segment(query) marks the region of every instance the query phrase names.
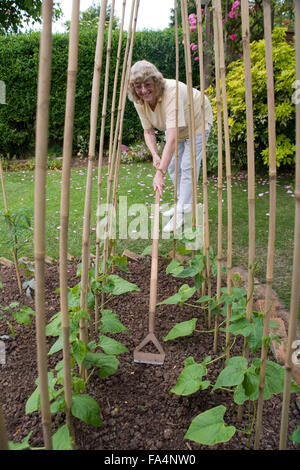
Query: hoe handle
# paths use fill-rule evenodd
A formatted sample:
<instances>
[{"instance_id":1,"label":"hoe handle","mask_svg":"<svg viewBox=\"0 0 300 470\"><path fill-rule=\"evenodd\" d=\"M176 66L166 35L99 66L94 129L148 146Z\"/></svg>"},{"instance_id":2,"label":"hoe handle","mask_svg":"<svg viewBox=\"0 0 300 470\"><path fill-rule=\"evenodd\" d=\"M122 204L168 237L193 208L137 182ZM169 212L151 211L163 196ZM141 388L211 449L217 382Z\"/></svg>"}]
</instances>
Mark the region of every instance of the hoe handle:
<instances>
[{"instance_id":1,"label":"hoe handle","mask_svg":"<svg viewBox=\"0 0 300 470\"><path fill-rule=\"evenodd\" d=\"M155 200L154 215L153 237L152 248L151 276L150 283L150 290L149 313L149 332L154 332L155 324L155 314L157 298L157 284L158 262L158 253L159 231L159 211L160 195L158 190L156 190Z\"/></svg>"}]
</instances>

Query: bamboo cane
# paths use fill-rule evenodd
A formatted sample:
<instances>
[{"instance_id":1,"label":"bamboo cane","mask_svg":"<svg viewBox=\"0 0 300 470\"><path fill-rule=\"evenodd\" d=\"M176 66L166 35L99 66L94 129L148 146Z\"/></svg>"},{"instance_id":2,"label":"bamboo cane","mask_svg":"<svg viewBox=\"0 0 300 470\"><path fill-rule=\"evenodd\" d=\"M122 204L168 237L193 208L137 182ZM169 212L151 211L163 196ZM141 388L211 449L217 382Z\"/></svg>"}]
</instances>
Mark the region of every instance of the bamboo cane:
<instances>
[{"instance_id":1,"label":"bamboo cane","mask_svg":"<svg viewBox=\"0 0 300 470\"><path fill-rule=\"evenodd\" d=\"M22 286L19 269L18 265L18 261L17 250L13 245L12 250L16 274L18 287L20 293L22 296ZM4 176L3 172L1 158L0 161L0 176L2 189L4 204L4 208L6 213L8 213L8 207L6 191L5 187ZM10 232L12 231L10 222L8 225L8 230L9 228Z\"/></svg>"},{"instance_id":2,"label":"bamboo cane","mask_svg":"<svg viewBox=\"0 0 300 470\"><path fill-rule=\"evenodd\" d=\"M227 192L227 293L231 296L232 282L232 205L231 176L231 167L230 144L229 136L228 113L227 101L226 82L225 60L224 55L224 47L223 34L222 19L221 0L215 0L215 4L217 16L219 35L220 69L222 95L223 111L224 127L225 149L226 172ZM230 334L226 332L226 357L229 358L229 344ZM227 311L227 320L231 314L231 308L228 304ZM229 328L229 322L227 321L226 327Z\"/></svg>"},{"instance_id":3,"label":"bamboo cane","mask_svg":"<svg viewBox=\"0 0 300 470\"><path fill-rule=\"evenodd\" d=\"M117 151L115 167L115 172L112 198L113 212L116 215L117 207L117 192L119 177L119 173L121 158L121 149L123 129L123 121L124 115L127 96L126 90L128 89L130 78L130 74L135 36L140 0L136 0L133 25L129 51L125 77L124 78L124 87L122 87L122 91L120 96L121 100L121 108L119 125L118 136L116 140L117 142ZM109 233L112 233L111 224L112 226L112 217L109 222L110 222L110 226ZM133 3L132 7L133 9L134 5ZM115 247L112 248L115 250Z\"/></svg>"},{"instance_id":4,"label":"bamboo cane","mask_svg":"<svg viewBox=\"0 0 300 470\"><path fill-rule=\"evenodd\" d=\"M209 256L210 236L209 231L208 194L207 166L206 143L205 118L205 85L204 70L203 47L203 31L202 22L201 1L197 0L196 4L197 6L198 38L198 46L199 66L200 78L201 100L202 124L202 146L203 178L203 204L204 212L203 216L204 226L204 234L203 253L206 258L206 273L208 296L211 297L210 259ZM208 315L208 327L211 328L211 313L209 308Z\"/></svg>"},{"instance_id":5,"label":"bamboo cane","mask_svg":"<svg viewBox=\"0 0 300 470\"><path fill-rule=\"evenodd\" d=\"M266 282L265 307L265 315L264 322L263 337L269 336L269 326L271 314L272 298L272 290L275 240L276 218L276 136L275 105L274 82L273 72L272 41L271 0L264 0L264 20L265 42L266 69L267 77L268 122L269 146L269 166L270 188L269 228L268 241L267 267ZM268 350L268 346L263 342L262 346L261 355L259 390L256 427L255 434L255 441L254 448L258 450L259 446L260 433L262 418L264 395L264 387L266 367L266 358Z\"/></svg>"},{"instance_id":6,"label":"bamboo cane","mask_svg":"<svg viewBox=\"0 0 300 470\"><path fill-rule=\"evenodd\" d=\"M51 418L48 387L47 358L47 351L45 329L45 208L47 161L48 135L49 103L51 71L52 45L52 23L53 1L44 1L42 7L43 28L41 35L39 67L38 84L37 118L36 127L36 141L35 156L36 160L35 177L35 204L34 215L35 221L34 244L35 268L35 298L36 320L37 358L40 389L40 396L43 434L46 450L52 450L51 423Z\"/></svg>"},{"instance_id":7,"label":"bamboo cane","mask_svg":"<svg viewBox=\"0 0 300 470\"><path fill-rule=\"evenodd\" d=\"M179 132L178 125L178 107L179 109L178 100L178 93L179 71L179 48L178 25L178 0L174 0L174 7L175 29L175 40L176 44L175 48L176 62L176 87L175 110L175 124L176 128L175 147L175 169L174 192L174 233L173 244L172 257L174 260L176 253L176 236L175 238L176 230L177 207L177 203L178 197L177 198L178 186L178 130Z\"/></svg>"},{"instance_id":8,"label":"bamboo cane","mask_svg":"<svg viewBox=\"0 0 300 470\"><path fill-rule=\"evenodd\" d=\"M111 114L111 126L110 131L109 154L109 166L110 164L113 148L114 124L114 120L116 100L116 94L117 86L121 56L121 52L125 14L126 0L124 0L123 3L122 17L120 31L118 48L117 55L115 73L113 95L112 99ZM114 196L113 197L113 207L116 208L117 186L116 180L115 180L113 192ZM115 243L112 248L114 254L115 254L116 246ZM115 175L119 173L119 168L115 168ZM125 57L127 57L127 53L125 51ZM123 78L123 72L121 82L122 84ZM117 129L115 134L117 136ZM132 19L130 23L132 25ZM130 28L131 31L131 25ZM113 265L112 268L113 271Z\"/></svg>"},{"instance_id":9,"label":"bamboo cane","mask_svg":"<svg viewBox=\"0 0 300 470\"><path fill-rule=\"evenodd\" d=\"M62 319L63 354L64 368L64 390L66 406L66 419L70 435L75 446L74 430L73 430L71 410L72 404L72 390L71 377L70 356L69 333L68 285L67 264L68 242L69 207L70 189L70 182L72 151L72 146L74 123L75 97L77 73L78 69L79 18L80 12L80 0L73 0L69 45L68 70L66 104L63 155L62 178L61 203L61 209L60 223L61 227L60 236L60 252L59 256L60 278L60 299Z\"/></svg>"},{"instance_id":10,"label":"bamboo cane","mask_svg":"<svg viewBox=\"0 0 300 470\"><path fill-rule=\"evenodd\" d=\"M296 336L297 318L300 299L300 265L299 261L300 257L300 101L296 102L296 157L295 194L296 198L295 217L294 247L292 285L291 296L291 302L289 322L287 346L287 352L285 366L285 377L283 397L283 402L281 418L280 443L279 449L284 450L286 449L290 395L290 388L293 369L292 353L293 343ZM300 62L299 58L300 50L300 2L297 0L295 3L295 27L296 37L295 41L296 71L296 83L299 83L300 77Z\"/></svg>"},{"instance_id":11,"label":"bamboo cane","mask_svg":"<svg viewBox=\"0 0 300 470\"><path fill-rule=\"evenodd\" d=\"M121 149L123 129L123 119L124 115L127 96L126 91L129 85L131 64L132 62L133 48L135 37L136 27L138 15L140 0L136 0L133 29L131 39L125 78L125 87L123 88L121 96L122 100L119 129L118 134L117 145L117 156L115 170L115 174L112 199L113 203L114 214L116 213L117 207L117 190L119 178L119 172L121 157Z\"/></svg>"},{"instance_id":12,"label":"bamboo cane","mask_svg":"<svg viewBox=\"0 0 300 470\"><path fill-rule=\"evenodd\" d=\"M116 214L117 206L117 190L118 184L120 163L121 157L121 146L117 151L115 147L114 158L115 167L114 170L114 180L112 194L112 201L113 213ZM130 44L134 11L135 4L132 4L131 16L129 26L124 57L124 64L126 63L128 56L128 52ZM122 96L124 92L124 88L123 87L125 78L126 66L122 71L121 79L121 83L120 104L122 101ZM109 154L111 154L113 147L113 126L114 114L112 114L111 119L111 128L110 145L110 149ZM120 123L120 118L116 125L115 136L115 142L118 143L118 135ZM109 233L113 235L112 232L112 225L113 221L112 217L109 221L110 226ZM113 244L112 249L112 254L115 255L116 249L116 244ZM117 66L115 77L115 84L117 81L118 67ZM124 21L125 7L125 3L123 6L123 18L122 22ZM119 46L121 46L121 42L119 42ZM115 156L119 154L119 157ZM113 105L112 108L113 111ZM113 265L112 268L113 271Z\"/></svg>"},{"instance_id":13,"label":"bamboo cane","mask_svg":"<svg viewBox=\"0 0 300 470\"><path fill-rule=\"evenodd\" d=\"M0 450L9 450L9 446L7 433L4 416L2 408L1 400L0 402Z\"/></svg>"},{"instance_id":14,"label":"bamboo cane","mask_svg":"<svg viewBox=\"0 0 300 470\"><path fill-rule=\"evenodd\" d=\"M222 266L223 257L222 246L222 220L223 216L222 201L223 193L222 195L223 187L223 147L222 124L221 96L220 83L220 68L219 45L219 40L218 35L219 35L217 18L216 16L215 3L213 0L213 16L214 38L215 62L216 92L217 123L218 135L218 222L217 265L217 302L220 298L221 294ZM217 314L215 318L214 345L214 353L218 352L217 351L219 324L219 315Z\"/></svg>"},{"instance_id":15,"label":"bamboo cane","mask_svg":"<svg viewBox=\"0 0 300 470\"><path fill-rule=\"evenodd\" d=\"M103 49L106 12L107 4L107 0L103 0L101 3L101 8L98 28L93 79L91 104L90 123L90 131L89 150L87 176L84 212L84 218L82 244L82 266L81 289L81 297L80 301L81 309L87 311L88 305L88 275L89 267L90 229L91 207L92 184L93 170L93 165L95 157L95 150L98 112L99 102L100 82L102 65ZM80 339L86 343L87 339L86 323L83 318L80 323Z\"/></svg>"},{"instance_id":16,"label":"bamboo cane","mask_svg":"<svg viewBox=\"0 0 300 470\"><path fill-rule=\"evenodd\" d=\"M192 73L191 63L190 42L190 38L188 24L188 17L187 4L186 0L181 0L182 25L183 29L184 45L185 53L186 69L186 73L188 93L189 126L190 154L191 163L192 185L192 212L193 228L198 227L197 200L197 183L195 163L196 161L196 152L195 129L194 106L193 92Z\"/></svg>"},{"instance_id":17,"label":"bamboo cane","mask_svg":"<svg viewBox=\"0 0 300 470\"><path fill-rule=\"evenodd\" d=\"M248 275L247 298L247 311L246 316L250 322L252 318L253 302L254 274L255 252L255 174L254 141L253 111L252 90L251 68L250 47L249 7L247 0L242 0L241 5L242 27L243 56L244 60L245 91L246 109L247 139L248 185L248 214L249 226L248 230L249 239L248 262ZM245 339L245 344L244 357L248 359L249 353L249 348ZM242 420L243 405L240 405L238 411L238 419Z\"/></svg>"},{"instance_id":18,"label":"bamboo cane","mask_svg":"<svg viewBox=\"0 0 300 470\"><path fill-rule=\"evenodd\" d=\"M111 124L110 129L109 152L109 157L108 166L109 168L111 158L113 145L114 125L114 121L116 101L117 83L118 85L119 70L121 57L121 53L123 38L123 34L125 15L126 4L126 0L123 0L123 4L121 24L119 32L119 38L117 54L116 63L114 82L112 99L111 110Z\"/></svg>"},{"instance_id":19,"label":"bamboo cane","mask_svg":"<svg viewBox=\"0 0 300 470\"><path fill-rule=\"evenodd\" d=\"M104 135L106 118L107 106L107 100L109 80L110 59L111 55L112 29L114 16L115 0L112 0L111 7L109 27L107 43L106 65L105 74L105 78L102 109L101 124L100 140L99 149L98 172L98 185L97 208L97 227L100 223L101 192L102 180L102 171L104 143ZM97 230L96 237L96 250L95 273L95 277L97 281L99 277L99 268L100 246L100 240ZM98 297L96 294L95 299L95 332L97 331L98 319Z\"/></svg>"},{"instance_id":20,"label":"bamboo cane","mask_svg":"<svg viewBox=\"0 0 300 470\"><path fill-rule=\"evenodd\" d=\"M126 76L129 72L131 59L129 59L131 40L132 27L135 9L136 9L136 0L133 0L132 4L125 51L124 57L120 91L118 111L114 140L110 161L108 178L107 183L106 210L107 219L105 226L105 233L103 257L103 274L107 273L107 262L109 255L109 246L110 242L108 230L109 230L109 215L111 214L110 205L112 190L113 176L113 172L115 168L117 157L117 147L119 140L120 129L121 129L122 118L124 114L126 95L125 91L127 88ZM104 295L102 295L102 305L104 300ZM123 99L125 94L125 100Z\"/></svg>"},{"instance_id":21,"label":"bamboo cane","mask_svg":"<svg viewBox=\"0 0 300 470\"><path fill-rule=\"evenodd\" d=\"M248 2L247 0L241 0L242 28L243 53L244 61L245 87L246 112L247 134L248 173L248 207L249 229L249 242L248 265L247 309L247 317L249 321L252 317L253 301L254 273L255 253L255 163L254 140L253 109L252 87L251 68L250 45L249 9Z\"/></svg>"}]
</instances>

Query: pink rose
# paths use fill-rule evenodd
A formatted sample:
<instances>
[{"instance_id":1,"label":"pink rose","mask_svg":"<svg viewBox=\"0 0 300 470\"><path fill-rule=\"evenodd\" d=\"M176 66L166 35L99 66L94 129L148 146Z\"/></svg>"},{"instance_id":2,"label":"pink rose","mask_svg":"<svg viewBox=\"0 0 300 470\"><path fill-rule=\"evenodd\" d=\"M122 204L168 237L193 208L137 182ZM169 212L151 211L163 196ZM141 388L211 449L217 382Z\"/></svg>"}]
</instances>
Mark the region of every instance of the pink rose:
<instances>
[{"instance_id":1,"label":"pink rose","mask_svg":"<svg viewBox=\"0 0 300 470\"><path fill-rule=\"evenodd\" d=\"M231 18L232 19L234 19L238 14L238 12L235 12L231 10L228 14L227 16Z\"/></svg>"},{"instance_id":2,"label":"pink rose","mask_svg":"<svg viewBox=\"0 0 300 470\"><path fill-rule=\"evenodd\" d=\"M232 34L230 37L231 40L235 40L237 36L235 35L237 34Z\"/></svg>"},{"instance_id":3,"label":"pink rose","mask_svg":"<svg viewBox=\"0 0 300 470\"><path fill-rule=\"evenodd\" d=\"M236 9L240 6L240 2L237 0L233 3L231 10L232 10L232 11Z\"/></svg>"}]
</instances>

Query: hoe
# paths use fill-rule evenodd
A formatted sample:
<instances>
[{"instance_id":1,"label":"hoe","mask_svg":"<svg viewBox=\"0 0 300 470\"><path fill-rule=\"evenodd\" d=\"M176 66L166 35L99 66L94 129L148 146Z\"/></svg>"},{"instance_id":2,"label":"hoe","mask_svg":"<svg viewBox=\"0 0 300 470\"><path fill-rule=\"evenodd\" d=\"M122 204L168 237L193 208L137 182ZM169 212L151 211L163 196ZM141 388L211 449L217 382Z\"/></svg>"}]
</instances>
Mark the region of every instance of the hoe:
<instances>
[{"instance_id":1,"label":"hoe","mask_svg":"<svg viewBox=\"0 0 300 470\"><path fill-rule=\"evenodd\" d=\"M134 351L134 362L145 363L157 365L161 365L164 363L165 353L154 333L155 325L155 317L157 293L157 283L158 261L158 252L159 230L159 202L160 198L159 191L156 189L153 232L152 253L151 271L150 290L149 313L149 332L142 342L138 345ZM153 344L158 352L145 352L141 350L149 343Z\"/></svg>"}]
</instances>

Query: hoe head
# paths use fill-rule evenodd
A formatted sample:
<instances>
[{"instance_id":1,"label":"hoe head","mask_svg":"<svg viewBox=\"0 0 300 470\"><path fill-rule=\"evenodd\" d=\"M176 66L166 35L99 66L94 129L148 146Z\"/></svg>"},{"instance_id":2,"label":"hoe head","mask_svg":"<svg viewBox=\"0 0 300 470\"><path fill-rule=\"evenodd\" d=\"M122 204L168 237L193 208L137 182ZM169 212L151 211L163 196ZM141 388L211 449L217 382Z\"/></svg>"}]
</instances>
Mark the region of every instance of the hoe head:
<instances>
[{"instance_id":1,"label":"hoe head","mask_svg":"<svg viewBox=\"0 0 300 470\"><path fill-rule=\"evenodd\" d=\"M164 365L165 353L162 347L155 336L151 331L140 344L136 348L134 351L134 362L151 364L158 365ZM148 343L152 343L158 351L157 353L140 351L145 347Z\"/></svg>"}]
</instances>

